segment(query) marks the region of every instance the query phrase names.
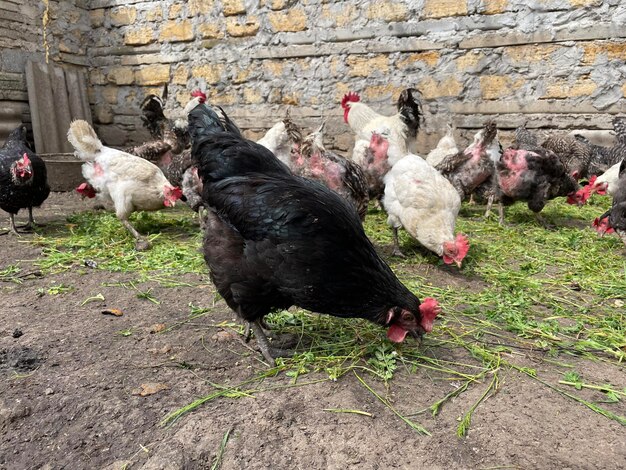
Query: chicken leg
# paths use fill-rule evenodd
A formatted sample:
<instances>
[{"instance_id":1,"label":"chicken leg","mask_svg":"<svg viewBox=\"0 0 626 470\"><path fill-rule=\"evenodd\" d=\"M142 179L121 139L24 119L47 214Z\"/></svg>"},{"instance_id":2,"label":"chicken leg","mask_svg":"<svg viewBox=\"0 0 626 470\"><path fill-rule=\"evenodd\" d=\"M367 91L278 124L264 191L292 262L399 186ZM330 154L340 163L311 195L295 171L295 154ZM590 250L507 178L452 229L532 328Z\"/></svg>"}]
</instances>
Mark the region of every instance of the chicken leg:
<instances>
[{"instance_id":1,"label":"chicken leg","mask_svg":"<svg viewBox=\"0 0 626 470\"><path fill-rule=\"evenodd\" d=\"M10 228L10 229L2 233L0 233L0 235L6 235L10 233L11 234L19 237L21 236L17 230L15 223L15 215L13 214L9 214Z\"/></svg>"},{"instance_id":2,"label":"chicken leg","mask_svg":"<svg viewBox=\"0 0 626 470\"><path fill-rule=\"evenodd\" d=\"M261 325L260 319L250 323L249 324L256 337L257 343L264 357L270 365L275 366L275 358L289 356L293 355L294 351L292 350L275 348L271 346L269 341Z\"/></svg>"},{"instance_id":3,"label":"chicken leg","mask_svg":"<svg viewBox=\"0 0 626 470\"><path fill-rule=\"evenodd\" d=\"M29 221L24 225L20 227L28 231L32 230L34 227L40 225L35 222L33 215L33 209L34 208L30 207L28 208L29 214Z\"/></svg>"},{"instance_id":4,"label":"chicken leg","mask_svg":"<svg viewBox=\"0 0 626 470\"><path fill-rule=\"evenodd\" d=\"M393 246L392 256L398 256L396 257L406 258L406 255L400 250L398 234L398 228L396 227L392 227L394 243Z\"/></svg>"},{"instance_id":5,"label":"chicken leg","mask_svg":"<svg viewBox=\"0 0 626 470\"><path fill-rule=\"evenodd\" d=\"M144 251L150 248L150 244L148 240L139 233L130 223L127 219L121 219L122 223L126 228L133 236L136 239L135 248L138 251Z\"/></svg>"}]
</instances>

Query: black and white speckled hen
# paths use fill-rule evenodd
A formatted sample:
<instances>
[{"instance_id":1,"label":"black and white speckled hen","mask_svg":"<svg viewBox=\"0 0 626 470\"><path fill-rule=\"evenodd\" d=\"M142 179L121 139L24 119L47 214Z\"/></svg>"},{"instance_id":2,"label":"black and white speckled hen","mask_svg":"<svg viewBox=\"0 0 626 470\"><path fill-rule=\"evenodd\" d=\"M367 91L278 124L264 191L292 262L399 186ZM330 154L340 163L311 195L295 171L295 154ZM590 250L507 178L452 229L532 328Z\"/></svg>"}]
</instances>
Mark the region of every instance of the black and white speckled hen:
<instances>
[{"instance_id":1,"label":"black and white speckled hen","mask_svg":"<svg viewBox=\"0 0 626 470\"><path fill-rule=\"evenodd\" d=\"M208 106L201 104L189 112L189 128L193 143L192 154L197 161L199 174L204 184L203 200L209 209L204 244L204 255L211 272L211 279L226 302L253 330L265 358L272 364L275 356L286 354L271 347L261 326L262 318L272 311L295 305L316 312L347 318L360 317L388 327L388 337L394 341L402 341L408 332L416 334L431 331L439 307L434 299L425 299L423 303L399 281L389 267L379 256L365 234L355 210L337 194L318 182L295 175L266 148L242 137L238 128L224 113L220 116Z\"/></svg>"},{"instance_id":2,"label":"black and white speckled hen","mask_svg":"<svg viewBox=\"0 0 626 470\"><path fill-rule=\"evenodd\" d=\"M494 162L498 160L501 154L501 147L497 138L497 127L495 121L491 120L485 123L484 128L475 134L473 142L464 150L443 159L435 168L451 182L463 200L470 196L478 187L487 181L494 173Z\"/></svg>"},{"instance_id":3,"label":"black and white speckled hen","mask_svg":"<svg viewBox=\"0 0 626 470\"><path fill-rule=\"evenodd\" d=\"M324 123L318 130L309 134L298 142L297 134L293 136L295 143L292 147L289 164L290 168L294 174L318 181L337 193L350 203L357 211L361 220L365 219L369 199L367 179L363 169L357 164L325 148L323 142L323 133Z\"/></svg>"},{"instance_id":4,"label":"black and white speckled hen","mask_svg":"<svg viewBox=\"0 0 626 470\"><path fill-rule=\"evenodd\" d=\"M554 153L540 147L533 151L523 149L509 148L504 152L500 161L496 164L498 188L500 192L500 202L507 205L519 200L527 201L529 209L538 214L544 208L546 201L561 196L567 196L570 203L574 203L573 197L579 188L577 181L566 169L564 165ZM500 223L504 224L504 213L501 205L500 216ZM538 215L538 220L545 224L542 219Z\"/></svg>"},{"instance_id":5,"label":"black and white speckled hen","mask_svg":"<svg viewBox=\"0 0 626 470\"><path fill-rule=\"evenodd\" d=\"M31 228L35 223L32 211L33 207L39 207L46 199L51 191L47 182L47 172L44 160L28 147L26 139L26 128L21 125L10 133L4 145L0 151L0 208L9 213L11 233L18 234L14 218L20 209L27 208L29 212L29 221L25 228Z\"/></svg>"}]
</instances>

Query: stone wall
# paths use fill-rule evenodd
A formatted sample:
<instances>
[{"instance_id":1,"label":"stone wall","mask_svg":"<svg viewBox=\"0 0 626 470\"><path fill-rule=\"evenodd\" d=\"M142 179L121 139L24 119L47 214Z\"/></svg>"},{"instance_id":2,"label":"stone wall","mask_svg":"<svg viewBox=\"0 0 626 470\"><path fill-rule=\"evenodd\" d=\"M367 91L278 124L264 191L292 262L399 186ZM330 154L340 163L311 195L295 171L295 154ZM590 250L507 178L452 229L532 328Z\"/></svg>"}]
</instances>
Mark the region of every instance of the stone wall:
<instances>
[{"instance_id":1,"label":"stone wall","mask_svg":"<svg viewBox=\"0 0 626 470\"><path fill-rule=\"evenodd\" d=\"M186 1L94 0L82 3L89 6L88 42L72 41L85 28L77 23L66 24L74 58L85 48L91 83L90 98L96 126L104 141L111 145L124 145L145 138L138 115L140 102L147 93L160 93L163 85L169 83L168 107L174 114L188 100L190 91L199 87L208 93L211 102L222 105L252 137L283 117L287 108L302 125L313 127L326 118L329 144L344 151L351 146L351 136L342 120L339 103L346 90L360 91L364 100L383 112L392 113L394 100L402 89L411 85L422 91L426 121L416 149L421 152L431 147L442 133L447 120L451 119L465 138L490 117L495 117L505 133L527 119L529 128L609 130L611 116L626 111L626 4L619 0L532 0L520 3L509 0L347 0L190 0Z\"/></svg>"},{"instance_id":2,"label":"stone wall","mask_svg":"<svg viewBox=\"0 0 626 470\"><path fill-rule=\"evenodd\" d=\"M87 56L87 49L89 38L89 14L86 5L89 0L1 0L0 5L0 143L4 141L7 134L22 122L30 123L28 100L25 76L25 67L28 60L45 61L47 56L50 61L84 67L88 65Z\"/></svg>"}]
</instances>

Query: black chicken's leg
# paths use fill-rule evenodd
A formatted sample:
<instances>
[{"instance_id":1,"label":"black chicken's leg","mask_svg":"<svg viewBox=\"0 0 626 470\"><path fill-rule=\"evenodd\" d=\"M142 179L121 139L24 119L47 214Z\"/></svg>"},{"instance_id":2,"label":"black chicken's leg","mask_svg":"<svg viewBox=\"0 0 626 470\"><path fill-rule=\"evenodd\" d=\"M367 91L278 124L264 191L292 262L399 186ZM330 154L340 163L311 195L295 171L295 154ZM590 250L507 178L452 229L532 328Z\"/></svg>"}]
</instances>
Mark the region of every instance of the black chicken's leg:
<instances>
[{"instance_id":1,"label":"black chicken's leg","mask_svg":"<svg viewBox=\"0 0 626 470\"><path fill-rule=\"evenodd\" d=\"M28 207L29 215L29 222L24 225L19 227L29 231L39 224L36 223L33 216L33 211L32 207Z\"/></svg>"},{"instance_id":2,"label":"black chicken's leg","mask_svg":"<svg viewBox=\"0 0 626 470\"><path fill-rule=\"evenodd\" d=\"M16 228L14 214L9 214L10 228L10 229L2 233L0 233L0 235L12 234L16 236L20 237L20 235Z\"/></svg>"},{"instance_id":3,"label":"black chicken's leg","mask_svg":"<svg viewBox=\"0 0 626 470\"><path fill-rule=\"evenodd\" d=\"M293 355L293 351L289 350L276 348L272 347L258 319L254 322L250 322L250 326L255 335L259 347L264 357L270 365L275 365L275 358Z\"/></svg>"}]
</instances>

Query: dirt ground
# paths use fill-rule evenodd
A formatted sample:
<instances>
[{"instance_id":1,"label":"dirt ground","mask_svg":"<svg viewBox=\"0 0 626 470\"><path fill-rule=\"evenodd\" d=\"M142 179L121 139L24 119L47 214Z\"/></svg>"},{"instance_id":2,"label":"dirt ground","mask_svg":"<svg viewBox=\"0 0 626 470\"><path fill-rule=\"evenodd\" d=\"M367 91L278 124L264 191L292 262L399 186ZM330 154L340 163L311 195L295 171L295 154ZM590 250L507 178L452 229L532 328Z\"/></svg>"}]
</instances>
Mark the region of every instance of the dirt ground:
<instances>
[{"instance_id":1,"label":"dirt ground","mask_svg":"<svg viewBox=\"0 0 626 470\"><path fill-rule=\"evenodd\" d=\"M223 301L210 314L189 322L189 303L209 305L214 293L207 276L187 275L182 278L201 286L169 288L146 284L161 304L138 298L135 291L106 284L133 280L133 274L88 269L24 278L22 284L0 282L0 469L210 469L226 431L230 431L221 469L386 469L393 468L456 469L520 468L529 469L626 469L626 428L536 383L521 373L510 371L500 378L502 387L476 409L467 438L458 438L455 433L459 418L480 398L490 379L448 402L435 419L427 412L415 418L433 434L429 437L416 433L364 388L353 375L299 387L278 389L240 398L218 398L207 403L168 427L159 426L160 421L170 412L216 390L211 384L234 385L267 368L252 341L247 347L236 335L220 334L220 322L235 320ZM454 388L422 368L413 374L397 372L388 391L374 379L369 382L404 414L416 413ZM29 237L0 237L0 270L19 261L23 273L36 272L41 249L27 242ZM85 204L72 194L53 194L37 214L43 223L63 219L74 210L84 210ZM588 379L625 385L624 370L586 361L580 365ZM168 388L144 397L135 394L139 385L148 383L164 384ZM62 283L75 289L61 295L40 295L37 290ZM263 387L288 386L293 380L283 374L265 381ZM443 271L437 273L443 286L465 281ZM540 355L529 353L525 360L538 370L545 367ZM446 349L427 349L428 353L439 357L460 354ZM330 409L360 409L372 416L324 411ZM107 308L123 309L121 318L100 313ZM106 300L82 304L85 299L102 293ZM154 334L156 323L177 327ZM310 374L301 380L311 382L326 376ZM626 414L624 401L613 412Z\"/></svg>"}]
</instances>

